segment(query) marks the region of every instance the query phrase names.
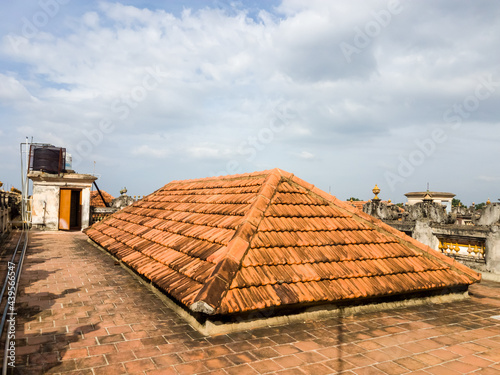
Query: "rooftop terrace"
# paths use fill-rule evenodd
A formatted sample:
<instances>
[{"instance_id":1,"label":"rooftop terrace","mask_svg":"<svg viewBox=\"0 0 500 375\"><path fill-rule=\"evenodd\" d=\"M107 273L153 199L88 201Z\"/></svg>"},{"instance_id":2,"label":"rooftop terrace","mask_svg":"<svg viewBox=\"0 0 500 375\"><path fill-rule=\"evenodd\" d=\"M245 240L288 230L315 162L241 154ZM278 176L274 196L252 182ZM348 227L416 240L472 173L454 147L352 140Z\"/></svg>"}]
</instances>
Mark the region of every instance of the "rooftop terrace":
<instances>
[{"instance_id":1,"label":"rooftop terrace","mask_svg":"<svg viewBox=\"0 0 500 375\"><path fill-rule=\"evenodd\" d=\"M297 323L210 337L202 336L162 302L153 292L101 250L89 244L85 235L79 232L32 232L30 245L23 272L17 303L16 364L15 373L30 374L210 374L214 375L247 374L403 374L500 374L500 283L485 280L469 287L471 298L458 302L417 306L344 317L338 316L306 323Z\"/></svg>"}]
</instances>

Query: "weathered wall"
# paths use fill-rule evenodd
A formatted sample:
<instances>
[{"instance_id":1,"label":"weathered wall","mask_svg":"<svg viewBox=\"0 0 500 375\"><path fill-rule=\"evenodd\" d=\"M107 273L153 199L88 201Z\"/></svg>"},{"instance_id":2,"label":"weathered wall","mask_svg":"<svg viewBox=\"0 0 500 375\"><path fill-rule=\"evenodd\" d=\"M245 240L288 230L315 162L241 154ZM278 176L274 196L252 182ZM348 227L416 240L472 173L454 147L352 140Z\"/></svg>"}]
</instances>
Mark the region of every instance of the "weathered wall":
<instances>
[{"instance_id":1,"label":"weathered wall","mask_svg":"<svg viewBox=\"0 0 500 375\"><path fill-rule=\"evenodd\" d=\"M118 197L112 200L111 205L111 207L119 209L121 209L130 205L134 203L134 199L127 195L123 194Z\"/></svg>"},{"instance_id":2,"label":"weathered wall","mask_svg":"<svg viewBox=\"0 0 500 375\"><path fill-rule=\"evenodd\" d=\"M87 187L82 189L82 198L81 227L83 229L87 228L90 224L90 187Z\"/></svg>"},{"instance_id":3,"label":"weathered wall","mask_svg":"<svg viewBox=\"0 0 500 375\"><path fill-rule=\"evenodd\" d=\"M427 219L435 223L446 223L449 221L447 212L445 207L440 204L433 202L422 202L406 207L407 216L405 220L415 221Z\"/></svg>"},{"instance_id":4,"label":"weathered wall","mask_svg":"<svg viewBox=\"0 0 500 375\"><path fill-rule=\"evenodd\" d=\"M58 230L59 208L59 187L36 184L34 183L33 187L32 204L32 226L39 229L54 230Z\"/></svg>"},{"instance_id":5,"label":"weathered wall","mask_svg":"<svg viewBox=\"0 0 500 375\"><path fill-rule=\"evenodd\" d=\"M488 235L486 239L486 265L488 271L496 273L500 273L500 231L498 226L492 226L491 231Z\"/></svg>"},{"instance_id":6,"label":"weathered wall","mask_svg":"<svg viewBox=\"0 0 500 375\"><path fill-rule=\"evenodd\" d=\"M432 248L432 249L439 250L439 240L433 233L433 229L432 229L428 220L419 220L416 221L412 237L418 241Z\"/></svg>"},{"instance_id":7,"label":"weathered wall","mask_svg":"<svg viewBox=\"0 0 500 375\"><path fill-rule=\"evenodd\" d=\"M476 223L476 225L491 225L499 222L500 220L500 205L496 204L489 204L491 205L487 205L481 212L481 215Z\"/></svg>"},{"instance_id":8,"label":"weathered wall","mask_svg":"<svg viewBox=\"0 0 500 375\"><path fill-rule=\"evenodd\" d=\"M386 203L378 201L369 201L363 205L363 211L368 214L377 218L384 220L397 220L399 216L399 208L394 205L390 205L390 206Z\"/></svg>"}]
</instances>

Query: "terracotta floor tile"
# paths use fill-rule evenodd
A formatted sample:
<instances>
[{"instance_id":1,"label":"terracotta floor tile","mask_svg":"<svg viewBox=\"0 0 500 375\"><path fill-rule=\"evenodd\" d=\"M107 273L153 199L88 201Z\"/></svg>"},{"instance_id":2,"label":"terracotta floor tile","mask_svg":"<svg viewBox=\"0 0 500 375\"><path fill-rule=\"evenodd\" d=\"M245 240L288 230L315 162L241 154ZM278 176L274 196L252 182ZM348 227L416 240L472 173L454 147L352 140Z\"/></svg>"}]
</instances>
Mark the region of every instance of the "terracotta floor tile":
<instances>
[{"instance_id":1,"label":"terracotta floor tile","mask_svg":"<svg viewBox=\"0 0 500 375\"><path fill-rule=\"evenodd\" d=\"M105 345L101 345L91 346L87 348L88 350L89 355L93 355L106 354L114 353L118 352L114 344L103 344Z\"/></svg>"},{"instance_id":2,"label":"terracotta floor tile","mask_svg":"<svg viewBox=\"0 0 500 375\"><path fill-rule=\"evenodd\" d=\"M110 364L123 363L121 362L133 361L137 359L132 351L121 351L117 353L106 354L105 357L106 357L106 361Z\"/></svg>"},{"instance_id":3,"label":"terracotta floor tile","mask_svg":"<svg viewBox=\"0 0 500 375\"><path fill-rule=\"evenodd\" d=\"M476 354L477 356L485 359L488 360L496 362L500 362L500 351L496 350L490 350L488 351Z\"/></svg>"},{"instance_id":4,"label":"terracotta floor tile","mask_svg":"<svg viewBox=\"0 0 500 375\"><path fill-rule=\"evenodd\" d=\"M243 364L238 366L226 368L225 371L230 375L254 375L259 374L258 372L247 364Z\"/></svg>"},{"instance_id":5,"label":"terracotta floor tile","mask_svg":"<svg viewBox=\"0 0 500 375\"><path fill-rule=\"evenodd\" d=\"M397 364L391 361L387 361L389 362L385 362L372 365L380 370L389 375L398 375L408 373L409 371L408 369Z\"/></svg>"},{"instance_id":6,"label":"terracotta floor tile","mask_svg":"<svg viewBox=\"0 0 500 375\"><path fill-rule=\"evenodd\" d=\"M228 359L224 357L219 357L221 358L213 358L201 361L202 363L207 369L212 370L220 369L229 367L233 365L233 363Z\"/></svg>"},{"instance_id":7,"label":"terracotta floor tile","mask_svg":"<svg viewBox=\"0 0 500 375\"><path fill-rule=\"evenodd\" d=\"M387 374L383 371L372 366L369 366L367 367L358 368L351 371L358 375L385 375Z\"/></svg>"},{"instance_id":8,"label":"terracotta floor tile","mask_svg":"<svg viewBox=\"0 0 500 375\"><path fill-rule=\"evenodd\" d=\"M309 351L319 349L323 348L322 347L322 346L313 341L301 341L293 343L293 345L302 351Z\"/></svg>"},{"instance_id":9,"label":"terracotta floor tile","mask_svg":"<svg viewBox=\"0 0 500 375\"><path fill-rule=\"evenodd\" d=\"M306 363L314 363L323 361L327 359L327 357L326 357L321 354L317 352L304 352L300 353L296 353L295 356L302 360Z\"/></svg>"},{"instance_id":10,"label":"terracotta floor tile","mask_svg":"<svg viewBox=\"0 0 500 375\"><path fill-rule=\"evenodd\" d=\"M377 350L373 350L375 351L369 351L364 353L363 355L374 360L376 362L382 362L389 361L393 359L394 359L394 355L387 351Z\"/></svg>"},{"instance_id":11,"label":"terracotta floor tile","mask_svg":"<svg viewBox=\"0 0 500 375\"><path fill-rule=\"evenodd\" d=\"M441 366L438 366L426 369L427 372L434 375L453 375L462 374L462 372L458 372L449 368L444 365L439 365Z\"/></svg>"},{"instance_id":12,"label":"terracotta floor tile","mask_svg":"<svg viewBox=\"0 0 500 375\"><path fill-rule=\"evenodd\" d=\"M375 363L377 363L377 361L362 354L356 354L351 356L345 357L345 361L349 362L358 367L363 367L370 366Z\"/></svg>"},{"instance_id":13,"label":"terracotta floor tile","mask_svg":"<svg viewBox=\"0 0 500 375\"><path fill-rule=\"evenodd\" d=\"M414 370L419 370L423 368L427 367L427 365L411 357L405 357L407 358L402 358L394 360L395 363L408 369L413 371Z\"/></svg>"},{"instance_id":14,"label":"terracotta floor tile","mask_svg":"<svg viewBox=\"0 0 500 375\"><path fill-rule=\"evenodd\" d=\"M225 357L230 360L234 365L239 365L247 363L250 363L258 360L256 357L248 352L241 352L243 353L240 353L230 354Z\"/></svg>"},{"instance_id":15,"label":"terracotta floor tile","mask_svg":"<svg viewBox=\"0 0 500 375\"><path fill-rule=\"evenodd\" d=\"M216 346L204 349L202 350L205 352L206 358L209 358L218 357L232 353L233 353L233 351L227 347L223 345L218 345L220 346Z\"/></svg>"},{"instance_id":16,"label":"terracotta floor tile","mask_svg":"<svg viewBox=\"0 0 500 375\"><path fill-rule=\"evenodd\" d=\"M415 359L429 366L433 366L438 365L444 362L445 362L445 360L436 356L432 355L428 353L423 353L412 356L414 360Z\"/></svg>"},{"instance_id":17,"label":"terracotta floor tile","mask_svg":"<svg viewBox=\"0 0 500 375\"><path fill-rule=\"evenodd\" d=\"M299 368L295 368L293 369L287 369L276 372L276 374L283 375L302 375L307 374Z\"/></svg>"},{"instance_id":18,"label":"terracotta floor tile","mask_svg":"<svg viewBox=\"0 0 500 375\"><path fill-rule=\"evenodd\" d=\"M113 364L115 365L109 365L100 367L96 367L92 369L96 375L117 375L126 374L127 372L123 364Z\"/></svg>"},{"instance_id":19,"label":"terracotta floor tile","mask_svg":"<svg viewBox=\"0 0 500 375\"><path fill-rule=\"evenodd\" d=\"M137 360L124 363L124 365L128 373L138 372L147 371L145 370L155 369L156 367L152 360L148 358L149 359L139 359Z\"/></svg>"},{"instance_id":20,"label":"terracotta floor tile","mask_svg":"<svg viewBox=\"0 0 500 375\"><path fill-rule=\"evenodd\" d=\"M206 375L259 374L337 374L339 370L346 375L364 373L407 374L452 374L465 370L482 375L500 375L500 325L488 318L499 308L482 298L441 305L429 305L307 322L205 338L195 331L122 268L114 266L112 259L86 242L85 236L80 233L35 233L45 245L32 250L26 261L26 274L29 278L20 285L26 310L36 306L38 315L18 317L24 319L19 331L18 362L23 374L58 373L120 374L129 369L131 373L176 375L197 373ZM71 328L70 333L56 326L29 330L31 324L37 322L51 320ZM500 293L500 283L473 285L484 295ZM96 307L105 304L105 310ZM55 242L54 238L66 239ZM60 357L68 359L61 362Z\"/></svg>"},{"instance_id":21,"label":"terracotta floor tile","mask_svg":"<svg viewBox=\"0 0 500 375\"><path fill-rule=\"evenodd\" d=\"M281 366L276 362L274 360L268 359L269 360L257 361L250 363L250 366L256 370L259 374L265 374L272 373L274 374L275 372L283 369L283 367Z\"/></svg>"},{"instance_id":22,"label":"terracotta floor tile","mask_svg":"<svg viewBox=\"0 0 500 375\"><path fill-rule=\"evenodd\" d=\"M280 355L277 351L272 348L259 348L261 349L256 349L251 351L250 353L254 356L259 359L263 359L274 358L280 356Z\"/></svg>"},{"instance_id":23,"label":"terracotta floor tile","mask_svg":"<svg viewBox=\"0 0 500 375\"><path fill-rule=\"evenodd\" d=\"M288 355L290 356L286 356L275 358L274 357L274 361L279 364L282 368L286 368L297 367L302 365L306 363L303 359L300 358L295 355Z\"/></svg>"},{"instance_id":24,"label":"terracotta floor tile","mask_svg":"<svg viewBox=\"0 0 500 375\"><path fill-rule=\"evenodd\" d=\"M85 358L79 358L75 360L77 368L80 369L91 368L106 365L108 364L104 355L99 355L97 356L93 356Z\"/></svg>"},{"instance_id":25,"label":"terracotta floor tile","mask_svg":"<svg viewBox=\"0 0 500 375\"><path fill-rule=\"evenodd\" d=\"M162 368L160 369L149 370L145 372L148 375L178 375L174 368ZM203 374L207 374L209 373L205 373Z\"/></svg>"},{"instance_id":26,"label":"terracotta floor tile","mask_svg":"<svg viewBox=\"0 0 500 375\"><path fill-rule=\"evenodd\" d=\"M309 375L325 375L332 374L332 369L320 363L315 363L317 364L312 364L303 366L302 365L300 369L304 372Z\"/></svg>"}]
</instances>

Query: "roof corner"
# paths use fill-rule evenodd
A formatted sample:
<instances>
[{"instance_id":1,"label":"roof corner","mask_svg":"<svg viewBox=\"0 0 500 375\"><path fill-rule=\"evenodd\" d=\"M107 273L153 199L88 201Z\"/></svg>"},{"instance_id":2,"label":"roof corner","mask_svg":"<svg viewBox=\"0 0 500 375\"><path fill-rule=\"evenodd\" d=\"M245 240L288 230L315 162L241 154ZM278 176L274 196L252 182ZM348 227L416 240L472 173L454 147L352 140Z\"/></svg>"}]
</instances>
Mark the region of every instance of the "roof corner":
<instances>
[{"instance_id":1,"label":"roof corner","mask_svg":"<svg viewBox=\"0 0 500 375\"><path fill-rule=\"evenodd\" d=\"M209 315L213 315L215 314L215 310L214 308L203 301L198 301L194 303L189 307L191 311L196 312L200 312Z\"/></svg>"}]
</instances>

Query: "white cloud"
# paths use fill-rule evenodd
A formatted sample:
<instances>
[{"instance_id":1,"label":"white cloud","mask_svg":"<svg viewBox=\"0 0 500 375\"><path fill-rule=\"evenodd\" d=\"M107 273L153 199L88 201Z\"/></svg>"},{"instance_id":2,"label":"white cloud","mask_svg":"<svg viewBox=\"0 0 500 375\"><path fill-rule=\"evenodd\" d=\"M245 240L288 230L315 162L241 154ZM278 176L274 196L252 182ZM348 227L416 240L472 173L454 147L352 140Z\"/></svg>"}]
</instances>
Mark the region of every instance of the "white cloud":
<instances>
[{"instance_id":1,"label":"white cloud","mask_svg":"<svg viewBox=\"0 0 500 375\"><path fill-rule=\"evenodd\" d=\"M6 104L16 104L22 102L31 102L35 100L31 95L27 88L18 80L14 77L3 74L0 73L0 99L1 103Z\"/></svg>"},{"instance_id":2,"label":"white cloud","mask_svg":"<svg viewBox=\"0 0 500 375\"><path fill-rule=\"evenodd\" d=\"M5 32L0 47L0 98L3 109L1 147L12 141L11 137L34 136L36 141L57 143L74 150L90 144L88 158L108 161L115 169L103 170L101 175L126 173L147 163L153 170L164 170L163 179L202 177L204 172L226 170L228 163L234 162L246 170L277 166L287 169L319 186L339 181L333 193L343 196L362 196L368 179L379 181L386 170L397 170L400 155L407 157L415 147L415 139L427 139L435 128L442 128L449 138L393 192L393 200L424 180L450 182L444 175L464 174L463 194L475 195L474 174L482 173L481 181L486 181L500 155L497 146L487 142L500 138L498 124L500 91L497 85L453 132L443 117L445 112L475 92L479 77L490 75L500 82L499 54L500 24L494 21L500 14L500 5L485 2L445 1L430 5L417 2L401 2L402 12L392 16L387 25L347 62L339 46L342 42L353 43L356 33L388 7L388 2L342 2L285 0L275 9L261 10L255 18L249 17L244 5L226 10L208 8L187 10L175 15L168 10L140 8L115 2L101 2L78 12L80 5L71 2L40 32L14 48ZM456 153L456 142L462 136L469 150L483 150L488 157L469 151L459 164L448 160L447 155ZM89 138L88 134L96 134L103 119L111 121L114 129L100 137ZM281 119L276 103L291 110L294 115ZM483 124L484 138L472 137L477 122ZM286 126L265 139L264 130L282 124ZM156 176L140 180L152 191ZM156 67L163 73L157 80L147 74ZM243 143L250 152L238 152ZM482 171L474 171L474 165L481 165ZM4 129L7 123L15 130Z\"/></svg>"},{"instance_id":3,"label":"white cloud","mask_svg":"<svg viewBox=\"0 0 500 375\"><path fill-rule=\"evenodd\" d=\"M155 158L162 159L166 157L171 153L168 149L164 148L159 149L146 145L142 145L136 147L132 149L132 155L137 156L142 156L150 158Z\"/></svg>"},{"instance_id":4,"label":"white cloud","mask_svg":"<svg viewBox=\"0 0 500 375\"><path fill-rule=\"evenodd\" d=\"M306 151L299 152L301 153L295 154L300 158L306 160L311 160L315 158L315 155L311 153Z\"/></svg>"},{"instance_id":5,"label":"white cloud","mask_svg":"<svg viewBox=\"0 0 500 375\"><path fill-rule=\"evenodd\" d=\"M478 177L479 180L487 182L495 182L500 181L500 177L496 176L486 175L482 175Z\"/></svg>"}]
</instances>

